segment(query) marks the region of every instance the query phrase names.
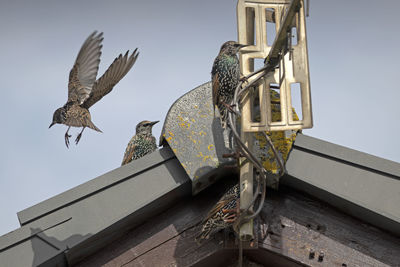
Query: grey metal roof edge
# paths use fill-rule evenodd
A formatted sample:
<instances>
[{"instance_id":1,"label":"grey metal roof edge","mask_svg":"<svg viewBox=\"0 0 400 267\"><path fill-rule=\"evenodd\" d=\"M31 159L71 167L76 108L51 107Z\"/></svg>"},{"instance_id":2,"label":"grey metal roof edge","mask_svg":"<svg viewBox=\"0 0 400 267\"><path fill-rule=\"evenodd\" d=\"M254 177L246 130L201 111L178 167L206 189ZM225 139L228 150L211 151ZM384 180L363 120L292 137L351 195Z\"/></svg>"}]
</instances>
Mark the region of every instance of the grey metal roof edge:
<instances>
[{"instance_id":1,"label":"grey metal roof edge","mask_svg":"<svg viewBox=\"0 0 400 267\"><path fill-rule=\"evenodd\" d=\"M119 183L110 185L102 190L98 190L73 202L67 202L66 206L58 207L40 217L36 217L18 229L1 237L0 242L0 265L8 267L19 266L63 266L72 265L84 257L103 246L106 242L110 242L128 230L140 224L159 213L183 197L190 195L191 191L191 181L177 159L173 154L168 146L159 151L155 151L155 155L147 157L146 164L150 167L141 171L135 168L135 164L128 168L124 166L119 168L126 170L119 172L110 172L106 175L115 180L120 180L130 171L131 175Z\"/></svg>"},{"instance_id":2,"label":"grey metal roof edge","mask_svg":"<svg viewBox=\"0 0 400 267\"><path fill-rule=\"evenodd\" d=\"M400 200L400 174L397 170L400 164L395 162L376 157L365 153L327 142L319 139L299 134L296 139L286 165L288 173L281 179L281 183L314 196L325 202L330 204L353 216L378 227L400 235L400 210L398 204Z\"/></svg>"},{"instance_id":3,"label":"grey metal roof edge","mask_svg":"<svg viewBox=\"0 0 400 267\"><path fill-rule=\"evenodd\" d=\"M63 216L52 217L45 221L41 222L37 224L33 223L33 225L23 226L15 230L1 236L0 237L0 253L24 241L29 239L38 234L46 230L59 225L71 219L71 217L67 215L61 215ZM41 229L33 231L30 229L36 228L39 224Z\"/></svg>"},{"instance_id":4,"label":"grey metal roof edge","mask_svg":"<svg viewBox=\"0 0 400 267\"><path fill-rule=\"evenodd\" d=\"M139 174L154 166L154 162L155 160L157 165L174 158L176 158L171 149L161 149L123 166L117 168L100 176L57 195L19 212L17 214L19 221L22 226L30 222L64 207L70 204L97 192L106 189L131 177ZM118 180L114 178L118 176Z\"/></svg>"},{"instance_id":5,"label":"grey metal roof edge","mask_svg":"<svg viewBox=\"0 0 400 267\"><path fill-rule=\"evenodd\" d=\"M350 201L340 196L333 194L330 192L314 185L304 182L296 178L289 175L287 175L282 178L282 184L286 185L308 194L327 203L352 216L360 219L365 222L369 223L381 229L383 229L396 234L396 235L400 236L400 224L398 220L397 221L389 214L381 214L374 211L366 207L355 201Z\"/></svg>"},{"instance_id":6,"label":"grey metal roof edge","mask_svg":"<svg viewBox=\"0 0 400 267\"><path fill-rule=\"evenodd\" d=\"M313 137L302 134L298 134L295 141L294 147L311 151L318 154L322 154L326 157L327 156L333 157L333 158L357 165L361 167L365 167L376 171L391 175L399 180L400 176L400 163L379 157L363 152L359 151L343 146L339 145L326 141Z\"/></svg>"},{"instance_id":7,"label":"grey metal roof edge","mask_svg":"<svg viewBox=\"0 0 400 267\"><path fill-rule=\"evenodd\" d=\"M80 261L98 249L122 236L125 233L143 223L154 216L164 211L179 200L187 196L191 195L191 188L190 179L187 179L178 186L171 188L158 196L152 201L147 202L143 207L124 217L116 220L107 227L102 230L95 235L86 238L69 249L66 253L66 257L69 264L73 265Z\"/></svg>"}]
</instances>

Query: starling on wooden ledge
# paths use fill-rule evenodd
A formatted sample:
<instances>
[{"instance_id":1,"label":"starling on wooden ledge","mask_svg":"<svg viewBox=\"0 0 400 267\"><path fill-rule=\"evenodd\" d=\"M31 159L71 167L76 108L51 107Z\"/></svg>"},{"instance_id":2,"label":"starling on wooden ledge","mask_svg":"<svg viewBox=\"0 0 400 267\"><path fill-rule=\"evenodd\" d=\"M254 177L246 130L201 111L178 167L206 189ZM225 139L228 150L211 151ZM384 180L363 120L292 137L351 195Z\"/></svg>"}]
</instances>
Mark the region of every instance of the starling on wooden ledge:
<instances>
[{"instance_id":1,"label":"starling on wooden ledge","mask_svg":"<svg viewBox=\"0 0 400 267\"><path fill-rule=\"evenodd\" d=\"M121 166L126 164L132 161L140 158L156 150L157 149L156 140L152 133L152 126L160 121L155 121L153 122L145 120L137 124L136 129L136 134L132 137L127 146Z\"/></svg>"},{"instance_id":2,"label":"starling on wooden ledge","mask_svg":"<svg viewBox=\"0 0 400 267\"><path fill-rule=\"evenodd\" d=\"M228 113L227 106L230 105L234 95L235 90L240 80L240 69L239 60L236 54L238 53L240 49L247 46L238 43L234 41L226 41L222 46L218 55L215 59L213 64L211 73L212 75L212 92L214 112L215 114L215 107L217 104L221 117L221 122L223 127L226 128L228 117Z\"/></svg>"},{"instance_id":3,"label":"starling on wooden ledge","mask_svg":"<svg viewBox=\"0 0 400 267\"><path fill-rule=\"evenodd\" d=\"M198 242L205 239L209 239L210 236L219 231L233 225L238 217L239 212L240 190L239 184L232 187L226 192L212 209L211 209L202 223L202 227L201 232L197 235L196 240Z\"/></svg>"},{"instance_id":4,"label":"starling on wooden ledge","mask_svg":"<svg viewBox=\"0 0 400 267\"><path fill-rule=\"evenodd\" d=\"M94 104L111 91L116 84L124 77L134 64L139 54L136 49L129 57L129 49L124 56L121 53L113 62L106 71L103 76L96 80L100 60L102 44L101 43L103 39L102 34L95 31L86 39L79 52L73 67L69 74L68 95L67 103L63 107L59 108L54 112L52 122L49 128L58 123L63 124L68 126L68 130L65 134L65 143L68 148L69 144L69 139L71 135L67 134L71 126L76 127L84 127L78 135L75 141L77 145L84 129L88 127L96 131L102 131L95 126L91 120L91 116L88 109Z\"/></svg>"}]
</instances>

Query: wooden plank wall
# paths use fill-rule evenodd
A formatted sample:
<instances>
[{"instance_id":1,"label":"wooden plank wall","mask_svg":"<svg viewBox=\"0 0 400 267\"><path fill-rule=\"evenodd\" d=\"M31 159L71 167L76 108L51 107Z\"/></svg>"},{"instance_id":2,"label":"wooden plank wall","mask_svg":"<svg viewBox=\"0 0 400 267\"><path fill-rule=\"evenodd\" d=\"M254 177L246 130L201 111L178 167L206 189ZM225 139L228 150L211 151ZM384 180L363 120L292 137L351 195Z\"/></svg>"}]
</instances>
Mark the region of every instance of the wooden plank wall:
<instances>
[{"instance_id":1,"label":"wooden plank wall","mask_svg":"<svg viewBox=\"0 0 400 267\"><path fill-rule=\"evenodd\" d=\"M326 204L287 188L281 188L279 192L267 192L267 200L256 224L258 235L258 248L245 250L243 255L250 261L268 266L399 266L400 260L400 238L380 230L342 213ZM220 182L196 196L185 199L180 203L129 232L124 236L83 260L77 266L233 266L237 262L238 252L237 247L231 245L234 238L229 232L223 232L200 245L193 240L198 230L198 224L224 191L225 186Z\"/></svg>"}]
</instances>

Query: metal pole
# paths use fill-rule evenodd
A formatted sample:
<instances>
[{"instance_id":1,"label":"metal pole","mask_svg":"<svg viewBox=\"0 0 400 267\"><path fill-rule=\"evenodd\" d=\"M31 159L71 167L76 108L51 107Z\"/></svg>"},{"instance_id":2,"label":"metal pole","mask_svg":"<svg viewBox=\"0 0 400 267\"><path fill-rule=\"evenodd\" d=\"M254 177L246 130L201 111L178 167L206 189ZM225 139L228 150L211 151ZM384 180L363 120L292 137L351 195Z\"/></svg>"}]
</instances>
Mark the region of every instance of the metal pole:
<instances>
[{"instance_id":1,"label":"metal pole","mask_svg":"<svg viewBox=\"0 0 400 267\"><path fill-rule=\"evenodd\" d=\"M241 158L240 163L241 163L240 174L240 184L241 188L240 199L240 210L242 211L247 208L253 199L253 165L250 161L245 158ZM253 220L249 220L249 221L241 225L240 230L240 241L249 241L254 238L253 233ZM243 131L243 127L241 127L241 138L244 144L252 151L253 135L252 133L246 132ZM246 105L242 111L242 115L241 119L243 124L243 118L247 112L250 112L250 105ZM248 92L243 101L251 101L247 99L245 99L251 96ZM248 211L252 211L251 207Z\"/></svg>"},{"instance_id":2,"label":"metal pole","mask_svg":"<svg viewBox=\"0 0 400 267\"><path fill-rule=\"evenodd\" d=\"M240 197L240 210L243 211L248 208L251 203L253 199L253 164L245 158L240 158L240 186L241 190ZM241 119L241 139L244 144L248 147L250 151L252 150L253 136L251 133L245 132L243 131L244 127L243 126L244 118L250 116L251 112L251 105L245 105L241 111L242 114ZM254 10L246 9L246 24L248 28L246 32L246 38L248 44L255 43L255 37L254 33L255 23L255 15ZM240 226L239 237L241 241L248 241L254 239L253 230L253 220L249 220ZM248 64L241 65L245 67L241 71L245 75L250 73L254 71L254 61L250 60ZM249 100L250 95L248 92L243 98L243 102L251 101ZM252 207L248 210L252 212Z\"/></svg>"}]
</instances>

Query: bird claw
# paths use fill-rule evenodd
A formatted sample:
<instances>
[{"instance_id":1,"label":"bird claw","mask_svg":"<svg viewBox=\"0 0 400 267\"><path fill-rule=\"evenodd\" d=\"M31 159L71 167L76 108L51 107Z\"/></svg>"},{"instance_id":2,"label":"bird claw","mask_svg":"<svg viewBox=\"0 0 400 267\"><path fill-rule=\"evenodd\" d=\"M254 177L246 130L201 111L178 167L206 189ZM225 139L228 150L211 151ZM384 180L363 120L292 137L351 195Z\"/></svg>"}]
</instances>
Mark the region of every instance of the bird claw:
<instances>
[{"instance_id":1,"label":"bird claw","mask_svg":"<svg viewBox=\"0 0 400 267\"><path fill-rule=\"evenodd\" d=\"M233 109L236 105L237 104L230 105L224 102L222 102L223 106L224 104L228 110L233 113L237 115L239 114Z\"/></svg>"},{"instance_id":2,"label":"bird claw","mask_svg":"<svg viewBox=\"0 0 400 267\"><path fill-rule=\"evenodd\" d=\"M65 143L67 147L68 149L69 147L69 138L72 136L66 133L65 136Z\"/></svg>"},{"instance_id":3,"label":"bird claw","mask_svg":"<svg viewBox=\"0 0 400 267\"><path fill-rule=\"evenodd\" d=\"M241 158L239 157L244 157L244 156L240 151L236 150L235 152L231 153L222 154L222 157L225 158L233 158L238 160L239 159Z\"/></svg>"},{"instance_id":4,"label":"bird claw","mask_svg":"<svg viewBox=\"0 0 400 267\"><path fill-rule=\"evenodd\" d=\"M76 145L77 145L82 135L81 133L79 134L78 134L75 140Z\"/></svg>"}]
</instances>

